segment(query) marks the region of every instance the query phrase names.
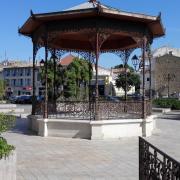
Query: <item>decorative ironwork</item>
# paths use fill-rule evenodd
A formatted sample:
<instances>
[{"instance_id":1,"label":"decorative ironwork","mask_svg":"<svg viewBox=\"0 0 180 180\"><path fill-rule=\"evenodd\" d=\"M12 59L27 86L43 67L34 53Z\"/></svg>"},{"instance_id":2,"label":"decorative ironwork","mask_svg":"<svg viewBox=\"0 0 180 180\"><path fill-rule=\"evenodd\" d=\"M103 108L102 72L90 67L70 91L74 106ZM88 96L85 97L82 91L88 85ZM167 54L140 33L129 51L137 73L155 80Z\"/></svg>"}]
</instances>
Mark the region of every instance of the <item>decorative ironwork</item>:
<instances>
[{"instance_id":1,"label":"decorative ironwork","mask_svg":"<svg viewBox=\"0 0 180 180\"><path fill-rule=\"evenodd\" d=\"M94 120L95 115L94 106L94 102L92 101L61 101L57 103L55 107L53 103L48 103L48 112L49 118L55 118L53 117L60 118L70 119L72 118L79 119ZM99 114L99 118L102 119L107 119L107 120L120 118L121 119L130 118L132 119L137 118L141 118L142 114L142 102L140 101L127 101L117 102L103 101L99 101L98 104ZM36 105L36 115L42 115L44 110L44 107L43 103L41 103ZM151 106L151 102L147 100L146 104L147 108L147 115L151 114L150 108ZM56 109L53 108L56 107Z\"/></svg>"},{"instance_id":2,"label":"decorative ironwork","mask_svg":"<svg viewBox=\"0 0 180 180\"><path fill-rule=\"evenodd\" d=\"M133 48L129 49L120 51L116 51L113 53L122 59L120 60L122 60L124 65L129 62L128 61L128 60L130 56L135 49Z\"/></svg>"},{"instance_id":3,"label":"decorative ironwork","mask_svg":"<svg viewBox=\"0 0 180 180\"><path fill-rule=\"evenodd\" d=\"M94 64L95 62L95 58L96 58L94 53L93 52L89 52L79 51L78 53L84 60L88 60L90 63Z\"/></svg>"},{"instance_id":4,"label":"decorative ironwork","mask_svg":"<svg viewBox=\"0 0 180 180\"><path fill-rule=\"evenodd\" d=\"M172 158L145 140L143 138L139 137L139 180L180 180L180 162L177 161Z\"/></svg>"},{"instance_id":5,"label":"decorative ironwork","mask_svg":"<svg viewBox=\"0 0 180 180\"><path fill-rule=\"evenodd\" d=\"M116 52L116 55L120 57L123 62L125 70L125 100L127 100L127 67L129 58L134 49L133 48L131 49L127 49L120 51Z\"/></svg>"}]
</instances>

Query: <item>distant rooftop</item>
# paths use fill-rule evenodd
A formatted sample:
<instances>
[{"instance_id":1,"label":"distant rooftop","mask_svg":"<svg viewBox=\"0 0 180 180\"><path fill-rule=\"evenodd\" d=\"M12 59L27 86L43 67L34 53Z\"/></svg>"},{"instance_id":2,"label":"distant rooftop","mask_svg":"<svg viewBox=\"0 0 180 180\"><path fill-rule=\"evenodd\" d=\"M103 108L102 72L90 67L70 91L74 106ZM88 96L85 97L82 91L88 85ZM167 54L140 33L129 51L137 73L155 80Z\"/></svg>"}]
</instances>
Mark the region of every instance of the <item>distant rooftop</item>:
<instances>
[{"instance_id":1,"label":"distant rooftop","mask_svg":"<svg viewBox=\"0 0 180 180\"><path fill-rule=\"evenodd\" d=\"M67 66L72 63L75 57L76 56L74 56L71 54L68 55L61 59L60 64L63 66Z\"/></svg>"},{"instance_id":2,"label":"distant rooftop","mask_svg":"<svg viewBox=\"0 0 180 180\"><path fill-rule=\"evenodd\" d=\"M180 57L180 48L175 48L168 46L165 46L158 48L153 51L153 57L158 57L168 54L172 54L174 56Z\"/></svg>"}]
</instances>

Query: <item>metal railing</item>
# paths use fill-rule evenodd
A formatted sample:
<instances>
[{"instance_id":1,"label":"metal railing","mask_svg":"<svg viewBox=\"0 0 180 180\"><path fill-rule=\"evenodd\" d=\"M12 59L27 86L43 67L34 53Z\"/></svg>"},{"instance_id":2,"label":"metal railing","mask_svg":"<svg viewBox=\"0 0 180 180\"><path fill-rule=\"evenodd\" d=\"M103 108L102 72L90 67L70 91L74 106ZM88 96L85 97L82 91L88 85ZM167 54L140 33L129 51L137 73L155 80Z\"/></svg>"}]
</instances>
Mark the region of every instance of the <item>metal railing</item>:
<instances>
[{"instance_id":1,"label":"metal railing","mask_svg":"<svg viewBox=\"0 0 180 180\"><path fill-rule=\"evenodd\" d=\"M180 180L180 162L179 162L175 160L165 153L160 150L156 147L151 144L145 140L143 138L139 137L139 180Z\"/></svg>"},{"instance_id":2,"label":"metal railing","mask_svg":"<svg viewBox=\"0 0 180 180\"><path fill-rule=\"evenodd\" d=\"M52 103L48 103L48 112L49 118L59 118L72 119L70 118L79 119L88 119L93 120L95 115L95 105L93 101L63 101L59 102L55 103L57 104ZM110 119L129 118L133 119L134 118L141 118L142 116L142 101L122 101L118 102L104 101L99 101L98 104L98 111L100 119L105 119L109 120ZM41 104L36 104L36 115L42 115L44 110L44 103L39 103ZM151 103L150 101L146 101L146 115L150 115L151 113Z\"/></svg>"}]
</instances>

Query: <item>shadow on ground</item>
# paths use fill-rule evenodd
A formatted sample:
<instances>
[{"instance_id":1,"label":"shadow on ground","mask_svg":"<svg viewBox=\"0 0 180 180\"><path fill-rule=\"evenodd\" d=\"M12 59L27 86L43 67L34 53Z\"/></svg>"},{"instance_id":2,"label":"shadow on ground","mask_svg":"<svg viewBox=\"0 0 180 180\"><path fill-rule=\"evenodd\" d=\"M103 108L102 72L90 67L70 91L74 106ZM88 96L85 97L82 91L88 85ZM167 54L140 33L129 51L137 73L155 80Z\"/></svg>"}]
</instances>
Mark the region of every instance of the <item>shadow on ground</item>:
<instances>
[{"instance_id":1,"label":"shadow on ground","mask_svg":"<svg viewBox=\"0 0 180 180\"><path fill-rule=\"evenodd\" d=\"M16 133L28 135L38 135L36 133L28 129L28 119L27 118L23 118L17 117L15 126L11 131L14 133Z\"/></svg>"}]
</instances>

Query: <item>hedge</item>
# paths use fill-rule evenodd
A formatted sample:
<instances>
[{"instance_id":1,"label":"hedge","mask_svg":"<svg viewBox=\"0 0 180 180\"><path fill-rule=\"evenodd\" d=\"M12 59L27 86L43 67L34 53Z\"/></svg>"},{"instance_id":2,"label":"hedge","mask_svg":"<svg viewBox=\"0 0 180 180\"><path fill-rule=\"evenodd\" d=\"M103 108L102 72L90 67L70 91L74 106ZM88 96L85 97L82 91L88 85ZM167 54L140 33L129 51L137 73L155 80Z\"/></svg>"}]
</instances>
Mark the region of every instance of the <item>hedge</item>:
<instances>
[{"instance_id":1,"label":"hedge","mask_svg":"<svg viewBox=\"0 0 180 180\"><path fill-rule=\"evenodd\" d=\"M180 110L180 100L176 99L168 98L165 99L160 98L156 99L153 101L153 103L154 105L162 108L171 108L173 110Z\"/></svg>"},{"instance_id":2,"label":"hedge","mask_svg":"<svg viewBox=\"0 0 180 180\"><path fill-rule=\"evenodd\" d=\"M9 130L14 126L15 122L15 116L11 115L7 115L2 113L0 113L0 135L4 132ZM9 155L11 151L15 149L15 147L11 145L8 144L6 140L6 139L1 136L0 137L0 159L4 158L2 157L7 157Z\"/></svg>"}]
</instances>

